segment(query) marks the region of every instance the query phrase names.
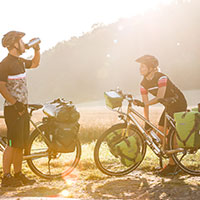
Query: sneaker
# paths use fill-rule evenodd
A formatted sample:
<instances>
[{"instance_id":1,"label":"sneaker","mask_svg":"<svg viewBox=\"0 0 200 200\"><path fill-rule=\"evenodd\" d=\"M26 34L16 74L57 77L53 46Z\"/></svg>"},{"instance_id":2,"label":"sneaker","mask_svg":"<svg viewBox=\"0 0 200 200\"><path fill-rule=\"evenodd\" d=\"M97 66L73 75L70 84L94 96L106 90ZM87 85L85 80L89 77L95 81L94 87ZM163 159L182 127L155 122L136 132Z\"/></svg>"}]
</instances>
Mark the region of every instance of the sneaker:
<instances>
[{"instance_id":1,"label":"sneaker","mask_svg":"<svg viewBox=\"0 0 200 200\"><path fill-rule=\"evenodd\" d=\"M175 175L179 173L180 171L180 170L177 165L171 165L169 164L167 165L157 173L158 175L162 176L166 176Z\"/></svg>"},{"instance_id":2,"label":"sneaker","mask_svg":"<svg viewBox=\"0 0 200 200\"><path fill-rule=\"evenodd\" d=\"M35 183L37 181L29 179L25 176L25 175L20 172L18 174L17 172L14 176L14 178L20 181L25 185L31 185Z\"/></svg>"},{"instance_id":3,"label":"sneaker","mask_svg":"<svg viewBox=\"0 0 200 200\"><path fill-rule=\"evenodd\" d=\"M11 174L8 174L4 175L3 179L2 177L1 187L19 187L23 185L22 181L15 179Z\"/></svg>"}]
</instances>

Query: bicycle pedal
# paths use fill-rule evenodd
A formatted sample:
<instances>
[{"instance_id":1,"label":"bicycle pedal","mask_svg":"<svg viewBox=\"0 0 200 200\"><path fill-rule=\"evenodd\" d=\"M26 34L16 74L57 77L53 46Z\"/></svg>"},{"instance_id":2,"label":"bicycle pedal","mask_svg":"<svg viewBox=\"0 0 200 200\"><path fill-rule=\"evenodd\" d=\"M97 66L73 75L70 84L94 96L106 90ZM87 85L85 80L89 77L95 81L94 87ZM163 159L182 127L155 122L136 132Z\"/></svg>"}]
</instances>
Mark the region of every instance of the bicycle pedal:
<instances>
[{"instance_id":1,"label":"bicycle pedal","mask_svg":"<svg viewBox=\"0 0 200 200\"><path fill-rule=\"evenodd\" d=\"M162 169L162 167L158 166L159 167L155 167L154 170L154 171L158 171Z\"/></svg>"}]
</instances>

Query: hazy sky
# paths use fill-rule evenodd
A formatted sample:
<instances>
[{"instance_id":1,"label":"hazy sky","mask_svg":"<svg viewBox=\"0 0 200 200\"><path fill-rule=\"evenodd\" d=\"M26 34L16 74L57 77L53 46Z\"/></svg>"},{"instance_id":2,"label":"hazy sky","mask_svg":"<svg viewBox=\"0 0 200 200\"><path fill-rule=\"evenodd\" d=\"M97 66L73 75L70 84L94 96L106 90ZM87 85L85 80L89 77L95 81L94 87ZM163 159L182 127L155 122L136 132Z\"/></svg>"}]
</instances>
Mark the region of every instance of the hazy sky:
<instances>
[{"instance_id":1,"label":"hazy sky","mask_svg":"<svg viewBox=\"0 0 200 200\"><path fill-rule=\"evenodd\" d=\"M0 7L1 8L0 15L0 39L6 33L11 30L15 30L25 32L26 34L23 41L27 42L34 37L40 37L42 41L41 46L42 51L49 49L57 43L64 40L68 40L72 36L76 36L80 35L84 32L91 30L91 26L96 23L101 23L108 24L116 21L120 18L124 18L133 16L139 13L145 13L146 10L157 8L159 4L164 4L169 3L174 0L0 0ZM0 45L0 60L7 55L7 50Z\"/></svg>"}]
</instances>

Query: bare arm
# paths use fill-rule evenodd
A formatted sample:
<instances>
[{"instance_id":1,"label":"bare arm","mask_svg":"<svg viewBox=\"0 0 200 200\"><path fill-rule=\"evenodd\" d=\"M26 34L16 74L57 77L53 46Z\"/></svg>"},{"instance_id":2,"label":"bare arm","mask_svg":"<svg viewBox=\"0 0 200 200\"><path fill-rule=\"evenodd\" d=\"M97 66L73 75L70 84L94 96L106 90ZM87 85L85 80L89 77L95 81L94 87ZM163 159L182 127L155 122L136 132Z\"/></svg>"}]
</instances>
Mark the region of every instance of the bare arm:
<instances>
[{"instance_id":1,"label":"bare arm","mask_svg":"<svg viewBox=\"0 0 200 200\"><path fill-rule=\"evenodd\" d=\"M11 95L6 86L6 82L0 81L0 92L5 99L12 104L15 104L16 103L16 99Z\"/></svg>"},{"instance_id":2,"label":"bare arm","mask_svg":"<svg viewBox=\"0 0 200 200\"><path fill-rule=\"evenodd\" d=\"M32 64L30 68L37 68L39 66L40 60L40 50L35 50L34 54L35 52L33 59L32 60Z\"/></svg>"},{"instance_id":3,"label":"bare arm","mask_svg":"<svg viewBox=\"0 0 200 200\"><path fill-rule=\"evenodd\" d=\"M159 102L158 99L163 98L164 98L166 90L166 86L162 86L164 87L160 87L158 90L157 96L151 100L143 103L145 103L145 106L153 105Z\"/></svg>"},{"instance_id":4,"label":"bare arm","mask_svg":"<svg viewBox=\"0 0 200 200\"><path fill-rule=\"evenodd\" d=\"M148 98L148 94L144 94L146 95L142 95L142 99L145 105L144 108L144 115L147 120L149 120L149 105L145 104L149 101Z\"/></svg>"}]
</instances>

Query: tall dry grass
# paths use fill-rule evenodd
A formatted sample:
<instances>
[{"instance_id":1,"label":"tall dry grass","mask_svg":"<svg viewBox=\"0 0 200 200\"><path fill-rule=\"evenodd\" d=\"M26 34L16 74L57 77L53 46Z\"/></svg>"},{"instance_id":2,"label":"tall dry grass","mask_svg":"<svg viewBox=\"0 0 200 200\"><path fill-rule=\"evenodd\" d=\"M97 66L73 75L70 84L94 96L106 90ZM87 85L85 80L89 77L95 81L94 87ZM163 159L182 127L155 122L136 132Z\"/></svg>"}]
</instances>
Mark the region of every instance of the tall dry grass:
<instances>
[{"instance_id":1,"label":"tall dry grass","mask_svg":"<svg viewBox=\"0 0 200 200\"><path fill-rule=\"evenodd\" d=\"M113 125L117 123L121 123L124 121L119 120L118 117L118 113L112 111L108 109L104 106L98 106L94 107L87 107L79 108L80 114L81 114L80 121L81 126L80 131L80 140L85 143L86 142L90 142L97 139L104 131ZM152 123L156 125L157 124L159 120L159 116L160 116L163 109L157 107L153 107L150 111L150 121L152 121ZM140 112L139 113L143 114L143 110L142 108L138 108L136 109ZM137 120L143 124L143 122L139 119Z\"/></svg>"},{"instance_id":2,"label":"tall dry grass","mask_svg":"<svg viewBox=\"0 0 200 200\"><path fill-rule=\"evenodd\" d=\"M80 126L80 130L79 137L82 143L89 143L95 140L107 129L113 125L117 123L122 123L123 121L118 120L118 113L112 111L106 108L106 106L91 106L86 107L79 107L78 109L80 113L80 121L79 119ZM159 116L160 116L163 109L159 107L152 107L152 109L150 109L150 121L152 121L155 125L157 124L159 120ZM42 111L37 111L33 113L32 121L37 122L41 121L44 116L45 116ZM2 135L6 136L6 127L4 119L0 119L0 135ZM139 113L143 114L143 109L141 108L136 108L139 112ZM33 129L33 126L31 126L31 129ZM0 114L2 115L2 111ZM139 121L142 123L140 119Z\"/></svg>"}]
</instances>

